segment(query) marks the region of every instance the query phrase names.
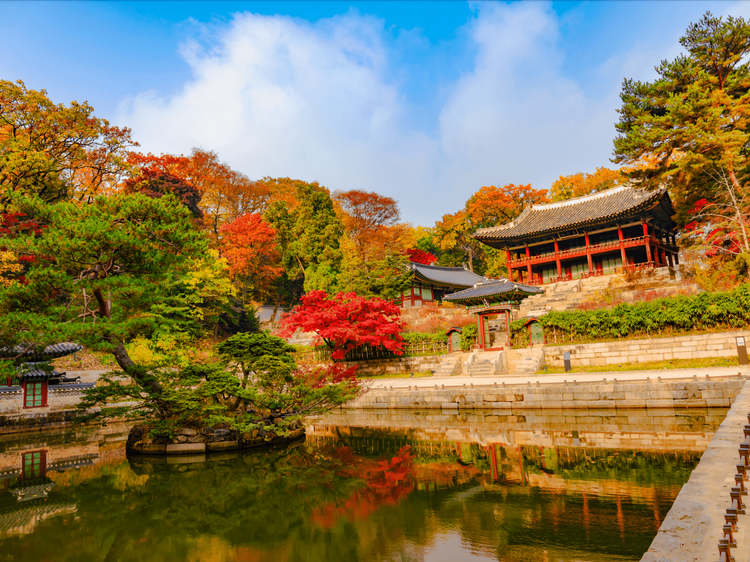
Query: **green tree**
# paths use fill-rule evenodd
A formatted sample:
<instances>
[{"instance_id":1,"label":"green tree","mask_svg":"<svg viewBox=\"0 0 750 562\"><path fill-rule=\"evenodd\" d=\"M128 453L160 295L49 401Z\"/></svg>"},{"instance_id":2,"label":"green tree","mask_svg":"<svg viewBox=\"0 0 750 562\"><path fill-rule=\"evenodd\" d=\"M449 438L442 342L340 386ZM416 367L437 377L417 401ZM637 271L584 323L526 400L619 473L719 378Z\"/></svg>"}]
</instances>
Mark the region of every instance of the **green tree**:
<instances>
[{"instance_id":1,"label":"green tree","mask_svg":"<svg viewBox=\"0 0 750 562\"><path fill-rule=\"evenodd\" d=\"M341 265L342 253L339 242L343 234L343 226L336 213L328 190L317 183L309 183L293 181L296 191L296 205L290 206L286 201L277 201L270 205L263 218L276 230L286 276L292 282L302 282L305 291L318 290L326 290L336 284ZM299 297L301 290L294 296Z\"/></svg>"},{"instance_id":2,"label":"green tree","mask_svg":"<svg viewBox=\"0 0 750 562\"><path fill-rule=\"evenodd\" d=\"M646 186L668 184L673 192L680 224L690 221L689 212L696 201L705 198L712 202L722 188L713 178L718 170L724 170L735 190L742 190L742 178L746 177L750 163L750 68L746 59L750 51L750 25L742 18L716 18L709 11L698 23L690 25L680 42L687 52L671 61L662 61L656 68L659 77L651 83L627 79L623 82L618 135L614 142L614 162L634 166L629 177L644 180Z\"/></svg>"},{"instance_id":3,"label":"green tree","mask_svg":"<svg viewBox=\"0 0 750 562\"><path fill-rule=\"evenodd\" d=\"M176 289L176 280L187 275L194 260L206 255L207 245L202 234L195 229L189 213L172 194L156 200L137 194L95 198L88 204L62 202L50 205L35 197L15 196L13 202L17 208L43 225L40 234L26 234L5 241L16 254L34 257L34 262L27 275L28 284L15 283L0 290L0 346L23 345L41 345L72 339L92 348L112 353L119 366L141 385L158 394L161 390L128 355L124 344L136 336L148 337L158 330L183 329L184 315L178 310L189 307Z\"/></svg>"}]
</instances>

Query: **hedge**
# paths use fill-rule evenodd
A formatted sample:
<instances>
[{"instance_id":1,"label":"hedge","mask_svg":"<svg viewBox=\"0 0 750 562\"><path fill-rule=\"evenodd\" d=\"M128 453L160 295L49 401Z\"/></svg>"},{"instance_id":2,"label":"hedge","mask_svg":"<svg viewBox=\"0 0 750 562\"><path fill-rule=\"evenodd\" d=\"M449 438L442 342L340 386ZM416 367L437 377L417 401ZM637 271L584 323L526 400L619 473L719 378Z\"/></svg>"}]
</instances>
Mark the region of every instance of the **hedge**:
<instances>
[{"instance_id":1,"label":"hedge","mask_svg":"<svg viewBox=\"0 0 750 562\"><path fill-rule=\"evenodd\" d=\"M731 330L750 327L750 284L744 284L733 290L724 292L704 292L694 296L678 296L631 304L622 304L610 309L567 311L552 311L538 319L546 331L548 342L553 329L557 336L566 339L593 339L628 338L658 334L666 332L707 331L722 329Z\"/></svg>"}]
</instances>

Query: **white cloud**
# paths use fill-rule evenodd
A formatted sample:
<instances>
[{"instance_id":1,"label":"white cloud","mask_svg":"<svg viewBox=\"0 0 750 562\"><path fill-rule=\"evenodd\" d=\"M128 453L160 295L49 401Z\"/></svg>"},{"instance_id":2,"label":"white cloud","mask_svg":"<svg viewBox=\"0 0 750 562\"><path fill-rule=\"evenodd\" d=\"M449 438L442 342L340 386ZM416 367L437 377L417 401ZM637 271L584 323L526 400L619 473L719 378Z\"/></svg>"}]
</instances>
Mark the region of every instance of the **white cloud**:
<instances>
[{"instance_id":1,"label":"white cloud","mask_svg":"<svg viewBox=\"0 0 750 562\"><path fill-rule=\"evenodd\" d=\"M435 141L418 132L406 130L400 124L404 119L398 90L384 78L389 60L381 40L382 23L376 19L352 15L338 17L313 25L286 17L239 14L209 52L192 43L183 49L183 56L193 70L194 79L177 95L165 101L147 92L122 105L117 121L129 124L146 151L187 153L194 145L216 150L222 159L252 177L287 176L320 182L332 189L368 189L398 197L404 207L418 204L418 196L406 202L404 186L414 186L424 194L431 170L435 170Z\"/></svg>"},{"instance_id":2,"label":"white cloud","mask_svg":"<svg viewBox=\"0 0 750 562\"><path fill-rule=\"evenodd\" d=\"M479 4L475 16L456 40L456 49L475 49L474 66L449 86L444 106L436 111L430 134L409 126L406 117L413 100L406 100L405 86L392 78L400 73L389 66L394 59L381 20L353 13L312 23L286 17L239 14L212 38L211 49L193 42L181 51L194 76L177 95L163 99L147 91L121 104L118 122L130 126L145 150L186 154L194 145L218 151L220 157L251 177L286 176L318 181L332 189L369 189L398 199L405 219L428 225L445 213L457 211L475 190L490 183L530 183L538 188L548 187L559 175L590 170L609 163L621 79L646 62L651 68L661 57L636 44L630 52L609 59L595 75L606 95L595 98L586 93L593 89L577 83L563 72L565 53L560 36L560 22L549 4L535 3Z\"/></svg>"}]
</instances>

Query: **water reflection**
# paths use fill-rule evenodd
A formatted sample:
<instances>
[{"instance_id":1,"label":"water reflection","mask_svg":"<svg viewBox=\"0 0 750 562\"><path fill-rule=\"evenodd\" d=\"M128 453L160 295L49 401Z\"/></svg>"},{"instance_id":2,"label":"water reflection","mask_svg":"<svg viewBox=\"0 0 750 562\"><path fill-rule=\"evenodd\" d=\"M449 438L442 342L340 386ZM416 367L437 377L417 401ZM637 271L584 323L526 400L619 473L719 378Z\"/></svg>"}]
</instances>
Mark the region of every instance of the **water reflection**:
<instances>
[{"instance_id":1,"label":"water reflection","mask_svg":"<svg viewBox=\"0 0 750 562\"><path fill-rule=\"evenodd\" d=\"M0 441L0 470L4 485L0 493L0 561L34 560L266 562L499 560L504 561L603 561L638 560L650 543L660 523L701 454L689 447L669 452L637 448L598 448L561 444L510 443L494 440L458 419L425 422L409 428L367 426L330 424L331 418L312 427L307 440L284 448L180 458L124 458L124 432L62 434ZM704 419L696 432L683 431L686 444L711 437L713 423ZM541 428L537 437L549 440L548 429ZM460 437L464 429L472 439Z\"/></svg>"}]
</instances>

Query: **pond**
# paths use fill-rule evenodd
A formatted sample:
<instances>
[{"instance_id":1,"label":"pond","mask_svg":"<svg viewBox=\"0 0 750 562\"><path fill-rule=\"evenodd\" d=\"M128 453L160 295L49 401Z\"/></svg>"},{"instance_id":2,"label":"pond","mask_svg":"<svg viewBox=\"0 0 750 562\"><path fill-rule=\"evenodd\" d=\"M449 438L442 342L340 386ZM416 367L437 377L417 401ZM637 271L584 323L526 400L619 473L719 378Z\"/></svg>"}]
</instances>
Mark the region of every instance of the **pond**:
<instances>
[{"instance_id":1,"label":"pond","mask_svg":"<svg viewBox=\"0 0 750 562\"><path fill-rule=\"evenodd\" d=\"M342 411L309 425L307 438L283 447L194 457L126 458L124 448L127 428L121 426L0 438L0 561L256 562L273 561L423 561L592 562L640 560L726 411L702 411L663 415L563 412L517 416L370 413Z\"/></svg>"}]
</instances>

